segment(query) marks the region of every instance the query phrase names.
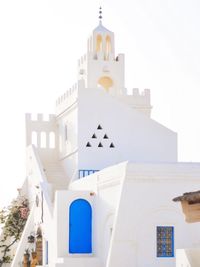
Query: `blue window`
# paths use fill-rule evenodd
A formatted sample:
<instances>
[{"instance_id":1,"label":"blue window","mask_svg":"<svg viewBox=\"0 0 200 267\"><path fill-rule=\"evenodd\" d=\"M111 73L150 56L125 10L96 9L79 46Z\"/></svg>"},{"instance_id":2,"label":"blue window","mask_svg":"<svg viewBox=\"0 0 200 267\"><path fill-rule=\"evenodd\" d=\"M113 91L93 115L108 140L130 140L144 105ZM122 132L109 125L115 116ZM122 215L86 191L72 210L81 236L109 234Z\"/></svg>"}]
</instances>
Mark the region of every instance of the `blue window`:
<instances>
[{"instance_id":1,"label":"blue window","mask_svg":"<svg viewBox=\"0 0 200 267\"><path fill-rule=\"evenodd\" d=\"M79 178L82 178L89 175L94 173L100 170L79 170Z\"/></svg>"},{"instance_id":2,"label":"blue window","mask_svg":"<svg viewBox=\"0 0 200 267\"><path fill-rule=\"evenodd\" d=\"M71 203L69 211L69 253L92 253L92 210L91 206L89 202L83 199L77 199Z\"/></svg>"},{"instance_id":3,"label":"blue window","mask_svg":"<svg viewBox=\"0 0 200 267\"><path fill-rule=\"evenodd\" d=\"M170 226L158 226L157 229L157 257L174 257L174 227Z\"/></svg>"}]
</instances>

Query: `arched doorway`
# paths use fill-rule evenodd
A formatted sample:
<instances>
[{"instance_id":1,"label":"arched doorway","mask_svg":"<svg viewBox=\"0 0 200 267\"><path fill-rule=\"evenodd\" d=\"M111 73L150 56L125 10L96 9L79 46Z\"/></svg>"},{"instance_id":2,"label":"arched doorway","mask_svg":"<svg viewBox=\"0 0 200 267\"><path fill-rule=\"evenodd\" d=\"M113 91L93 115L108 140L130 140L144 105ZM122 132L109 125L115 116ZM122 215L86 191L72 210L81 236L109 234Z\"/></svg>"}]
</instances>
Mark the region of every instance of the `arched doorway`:
<instances>
[{"instance_id":1,"label":"arched doorway","mask_svg":"<svg viewBox=\"0 0 200 267\"><path fill-rule=\"evenodd\" d=\"M71 203L69 211L69 253L92 253L92 210L91 206L89 202L83 199L77 199Z\"/></svg>"}]
</instances>

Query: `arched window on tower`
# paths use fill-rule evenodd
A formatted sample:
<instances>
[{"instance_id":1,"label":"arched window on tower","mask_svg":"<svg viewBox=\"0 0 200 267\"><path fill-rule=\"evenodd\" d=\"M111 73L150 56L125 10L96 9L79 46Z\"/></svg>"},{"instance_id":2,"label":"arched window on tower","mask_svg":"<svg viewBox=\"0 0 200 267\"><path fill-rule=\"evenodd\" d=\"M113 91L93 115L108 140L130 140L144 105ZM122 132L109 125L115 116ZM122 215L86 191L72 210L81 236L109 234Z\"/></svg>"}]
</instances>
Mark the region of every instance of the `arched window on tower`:
<instances>
[{"instance_id":1,"label":"arched window on tower","mask_svg":"<svg viewBox=\"0 0 200 267\"><path fill-rule=\"evenodd\" d=\"M98 52L102 51L103 47L102 40L102 36L101 35L97 35L96 40L96 52Z\"/></svg>"},{"instance_id":2,"label":"arched window on tower","mask_svg":"<svg viewBox=\"0 0 200 267\"><path fill-rule=\"evenodd\" d=\"M106 38L106 50L105 59L108 60L109 59L109 55L111 51L111 40L110 36L107 35Z\"/></svg>"},{"instance_id":3,"label":"arched window on tower","mask_svg":"<svg viewBox=\"0 0 200 267\"><path fill-rule=\"evenodd\" d=\"M92 209L90 203L84 199L77 199L71 203L69 210L69 253L76 253L81 254L88 253L92 253Z\"/></svg>"},{"instance_id":4,"label":"arched window on tower","mask_svg":"<svg viewBox=\"0 0 200 267\"><path fill-rule=\"evenodd\" d=\"M37 148L38 142L38 133L34 131L32 133L32 138L31 136L32 140L32 144L36 146Z\"/></svg>"},{"instance_id":5,"label":"arched window on tower","mask_svg":"<svg viewBox=\"0 0 200 267\"><path fill-rule=\"evenodd\" d=\"M45 132L41 132L41 148L46 148L46 133Z\"/></svg>"},{"instance_id":6,"label":"arched window on tower","mask_svg":"<svg viewBox=\"0 0 200 267\"><path fill-rule=\"evenodd\" d=\"M55 133L54 132L50 132L49 135L49 147L53 149L54 147L55 149Z\"/></svg>"}]
</instances>

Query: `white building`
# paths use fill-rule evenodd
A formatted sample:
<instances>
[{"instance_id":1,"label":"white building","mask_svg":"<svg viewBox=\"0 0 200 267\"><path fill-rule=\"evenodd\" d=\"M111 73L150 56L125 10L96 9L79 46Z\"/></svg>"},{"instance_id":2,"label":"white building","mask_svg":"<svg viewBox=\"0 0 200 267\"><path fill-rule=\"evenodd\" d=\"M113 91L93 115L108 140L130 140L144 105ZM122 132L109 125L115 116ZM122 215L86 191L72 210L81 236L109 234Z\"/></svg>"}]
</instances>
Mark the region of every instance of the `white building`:
<instances>
[{"instance_id":1,"label":"white building","mask_svg":"<svg viewBox=\"0 0 200 267\"><path fill-rule=\"evenodd\" d=\"M194 191L200 189L200 164L184 163L177 163L177 134L151 119L150 91L146 88L141 94L137 89L133 89L131 95L127 94L124 82L124 54L115 55L115 46L114 33L105 28L100 20L98 27L94 29L91 36L88 40L87 53L78 61L78 82L56 101L56 113L50 116L48 121L44 120L42 114L38 114L37 120L33 120L30 114L26 114L27 152L27 177L20 193L27 196L32 206L22 237L18 245L11 267L21 266L24 251L30 246L27 240L31 233L36 233L40 229L42 233L43 247L43 259L40 265L54 267L170 267L175 266L176 248L193 247L200 247L199 227L191 226L184 223L179 206L172 202L173 197L189 190Z\"/></svg>"}]
</instances>

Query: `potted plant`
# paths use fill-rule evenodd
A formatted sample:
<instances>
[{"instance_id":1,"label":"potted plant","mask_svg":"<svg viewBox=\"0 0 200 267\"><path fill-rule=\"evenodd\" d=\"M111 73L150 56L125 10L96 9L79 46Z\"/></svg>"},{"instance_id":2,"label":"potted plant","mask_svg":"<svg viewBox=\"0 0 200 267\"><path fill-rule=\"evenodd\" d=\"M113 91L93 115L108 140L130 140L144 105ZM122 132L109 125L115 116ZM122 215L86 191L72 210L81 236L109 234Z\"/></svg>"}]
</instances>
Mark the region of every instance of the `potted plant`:
<instances>
[{"instance_id":1,"label":"potted plant","mask_svg":"<svg viewBox=\"0 0 200 267\"><path fill-rule=\"evenodd\" d=\"M37 238L36 236L37 240L37 242L41 242L42 240L42 235L41 234L37 234Z\"/></svg>"},{"instance_id":2,"label":"potted plant","mask_svg":"<svg viewBox=\"0 0 200 267\"><path fill-rule=\"evenodd\" d=\"M38 242L42 241L42 231L40 227L37 229L36 235L36 239Z\"/></svg>"},{"instance_id":3,"label":"potted plant","mask_svg":"<svg viewBox=\"0 0 200 267\"><path fill-rule=\"evenodd\" d=\"M25 267L29 267L30 265L30 254L28 249L26 249L24 253L23 262L23 266Z\"/></svg>"},{"instance_id":4,"label":"potted plant","mask_svg":"<svg viewBox=\"0 0 200 267\"><path fill-rule=\"evenodd\" d=\"M28 236L28 243L34 243L35 241L35 236L31 234L31 235Z\"/></svg>"},{"instance_id":5,"label":"potted plant","mask_svg":"<svg viewBox=\"0 0 200 267\"><path fill-rule=\"evenodd\" d=\"M39 264L37 256L37 252L33 250L32 249L32 254L31 252L32 258L31 263L31 267L34 267Z\"/></svg>"}]
</instances>

